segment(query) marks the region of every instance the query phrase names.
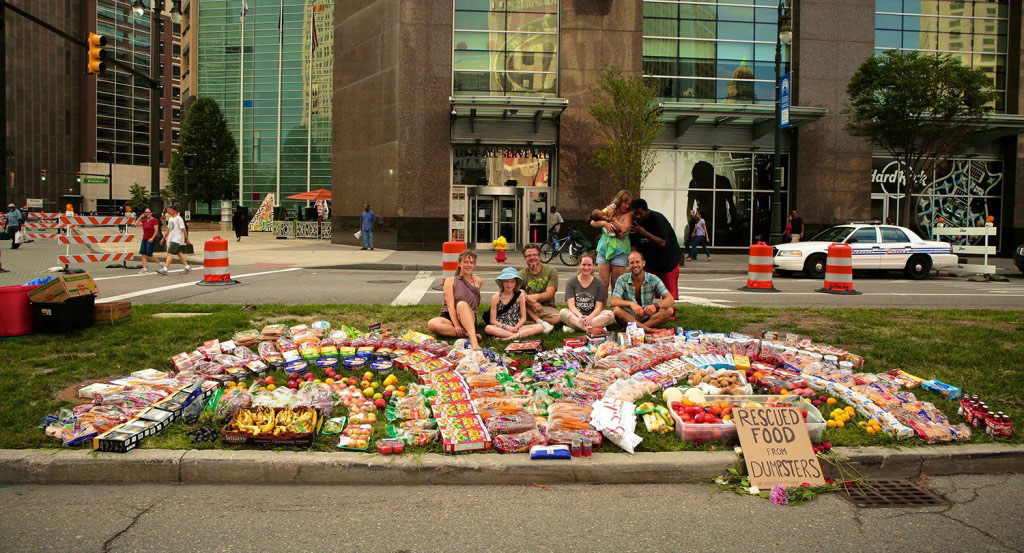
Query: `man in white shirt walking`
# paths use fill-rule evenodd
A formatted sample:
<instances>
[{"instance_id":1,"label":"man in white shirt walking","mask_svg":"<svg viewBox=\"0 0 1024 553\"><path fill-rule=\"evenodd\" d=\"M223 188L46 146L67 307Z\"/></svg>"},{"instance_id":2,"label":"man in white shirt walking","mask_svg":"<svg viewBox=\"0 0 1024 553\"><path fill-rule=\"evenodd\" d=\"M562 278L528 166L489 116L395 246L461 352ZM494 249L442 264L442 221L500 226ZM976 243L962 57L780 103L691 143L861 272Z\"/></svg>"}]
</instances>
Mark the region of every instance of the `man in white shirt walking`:
<instances>
[{"instance_id":1,"label":"man in white shirt walking","mask_svg":"<svg viewBox=\"0 0 1024 553\"><path fill-rule=\"evenodd\" d=\"M184 266L184 272L187 273L192 270L187 261L184 254L184 246L190 243L188 236L188 232L183 219L179 214L177 206L171 205L167 210L168 216L167 223L168 231L164 238L161 239L161 245L166 241L167 245L167 254L165 262L157 272L161 275L166 275L173 256L177 255Z\"/></svg>"}]
</instances>

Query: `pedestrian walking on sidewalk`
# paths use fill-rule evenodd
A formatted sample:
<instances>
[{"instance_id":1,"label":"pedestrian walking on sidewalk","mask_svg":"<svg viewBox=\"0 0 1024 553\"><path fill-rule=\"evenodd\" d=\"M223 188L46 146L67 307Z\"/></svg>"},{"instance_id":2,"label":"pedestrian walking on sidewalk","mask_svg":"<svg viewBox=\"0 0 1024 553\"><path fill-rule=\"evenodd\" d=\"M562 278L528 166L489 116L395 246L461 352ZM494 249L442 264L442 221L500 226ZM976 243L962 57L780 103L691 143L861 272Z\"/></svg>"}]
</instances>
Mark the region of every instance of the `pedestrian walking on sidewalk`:
<instances>
[{"instance_id":1,"label":"pedestrian walking on sidewalk","mask_svg":"<svg viewBox=\"0 0 1024 553\"><path fill-rule=\"evenodd\" d=\"M166 275L174 255L177 255L184 266L184 272L187 273L192 270L187 261L184 254L185 245L191 243L188 237L188 231L184 221L179 214L177 206L173 205L167 208L168 217L167 224L168 228L167 235L161 240L161 244L167 241L167 254L166 259L163 265L157 272L162 275Z\"/></svg>"},{"instance_id":2,"label":"pedestrian walking on sidewalk","mask_svg":"<svg viewBox=\"0 0 1024 553\"><path fill-rule=\"evenodd\" d=\"M798 214L796 210L792 210L791 215L791 241L794 243L800 241L804 233L804 224L802 218Z\"/></svg>"},{"instance_id":3,"label":"pedestrian walking on sidewalk","mask_svg":"<svg viewBox=\"0 0 1024 553\"><path fill-rule=\"evenodd\" d=\"M707 257L707 261L710 261L710 254L707 247L707 230L706 223L699 209L695 211L695 223L691 234L690 247L690 252L687 261L696 261L696 252L698 247L702 247Z\"/></svg>"},{"instance_id":4,"label":"pedestrian walking on sidewalk","mask_svg":"<svg viewBox=\"0 0 1024 553\"><path fill-rule=\"evenodd\" d=\"M374 223L380 221L377 215L370 209L370 205L366 203L363 211L360 216L361 228L360 228L362 240L362 250L374 250L373 235L373 231Z\"/></svg>"},{"instance_id":5,"label":"pedestrian walking on sidewalk","mask_svg":"<svg viewBox=\"0 0 1024 553\"><path fill-rule=\"evenodd\" d=\"M23 216L20 211L16 208L15 204L12 203L8 205L8 211L6 215L6 228L12 243L11 250L20 248L20 243L18 234L21 228L23 220Z\"/></svg>"},{"instance_id":6,"label":"pedestrian walking on sidewalk","mask_svg":"<svg viewBox=\"0 0 1024 553\"><path fill-rule=\"evenodd\" d=\"M141 258L142 267L138 274L145 274L149 273L146 261L151 260L159 266L159 261L154 255L155 248L158 231L160 227L160 221L153 216L151 209L145 208L143 212L133 225L136 227L141 226L143 230L139 253Z\"/></svg>"},{"instance_id":7,"label":"pedestrian walking on sidewalk","mask_svg":"<svg viewBox=\"0 0 1024 553\"><path fill-rule=\"evenodd\" d=\"M248 235L248 221L247 210L243 205L238 205L232 217L232 225L234 232L236 235L236 242L240 242L241 237Z\"/></svg>"}]
</instances>

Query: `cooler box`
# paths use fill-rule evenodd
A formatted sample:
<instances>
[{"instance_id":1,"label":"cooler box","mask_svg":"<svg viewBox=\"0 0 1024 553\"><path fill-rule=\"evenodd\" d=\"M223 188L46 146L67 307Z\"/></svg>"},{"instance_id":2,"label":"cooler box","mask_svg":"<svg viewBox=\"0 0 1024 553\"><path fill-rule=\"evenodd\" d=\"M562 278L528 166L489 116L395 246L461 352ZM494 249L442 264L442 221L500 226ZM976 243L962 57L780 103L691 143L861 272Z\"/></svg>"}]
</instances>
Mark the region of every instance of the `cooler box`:
<instances>
[{"instance_id":1,"label":"cooler box","mask_svg":"<svg viewBox=\"0 0 1024 553\"><path fill-rule=\"evenodd\" d=\"M37 286L7 286L0 288L0 313L4 313L0 318L0 337L10 337L31 334L33 330L33 313L28 293Z\"/></svg>"},{"instance_id":2,"label":"cooler box","mask_svg":"<svg viewBox=\"0 0 1024 553\"><path fill-rule=\"evenodd\" d=\"M96 295L85 295L87 296L74 297L58 303L37 303L33 302L31 306L33 325L36 332L52 334L65 334L93 326Z\"/></svg>"}]
</instances>

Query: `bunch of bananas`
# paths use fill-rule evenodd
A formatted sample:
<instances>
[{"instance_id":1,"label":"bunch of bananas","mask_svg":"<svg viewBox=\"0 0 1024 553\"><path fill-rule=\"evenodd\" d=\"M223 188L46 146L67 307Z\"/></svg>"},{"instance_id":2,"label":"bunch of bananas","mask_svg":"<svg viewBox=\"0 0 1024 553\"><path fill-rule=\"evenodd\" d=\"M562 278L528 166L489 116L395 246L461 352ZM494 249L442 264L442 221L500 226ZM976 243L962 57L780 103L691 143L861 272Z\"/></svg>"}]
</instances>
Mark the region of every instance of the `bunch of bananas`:
<instances>
[{"instance_id":1,"label":"bunch of bananas","mask_svg":"<svg viewBox=\"0 0 1024 553\"><path fill-rule=\"evenodd\" d=\"M666 408L660 405L656 405L651 402L646 402L638 406L636 413L642 417L648 432L662 433L671 431L674 427L674 421Z\"/></svg>"},{"instance_id":2,"label":"bunch of bananas","mask_svg":"<svg viewBox=\"0 0 1024 553\"><path fill-rule=\"evenodd\" d=\"M315 409L307 407L302 407L294 409L282 409L276 412L273 408L260 406L255 408L244 408L239 410L228 426L229 431L245 432L257 436L279 436L285 433L307 433L314 432L319 415Z\"/></svg>"}]
</instances>

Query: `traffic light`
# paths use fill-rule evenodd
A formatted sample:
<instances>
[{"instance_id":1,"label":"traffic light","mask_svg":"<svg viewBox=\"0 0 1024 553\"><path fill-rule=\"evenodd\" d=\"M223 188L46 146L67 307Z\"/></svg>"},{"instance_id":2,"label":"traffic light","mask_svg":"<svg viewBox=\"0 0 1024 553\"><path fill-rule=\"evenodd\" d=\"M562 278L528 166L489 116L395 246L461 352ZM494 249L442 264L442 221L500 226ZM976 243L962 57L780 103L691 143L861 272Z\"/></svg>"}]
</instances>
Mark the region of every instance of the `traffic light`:
<instances>
[{"instance_id":1,"label":"traffic light","mask_svg":"<svg viewBox=\"0 0 1024 553\"><path fill-rule=\"evenodd\" d=\"M107 43L106 37L90 32L88 42L88 60L87 69L89 73L98 74L105 72L106 65L104 61L107 57L107 52L104 48Z\"/></svg>"},{"instance_id":2,"label":"traffic light","mask_svg":"<svg viewBox=\"0 0 1024 553\"><path fill-rule=\"evenodd\" d=\"M82 175L80 171L79 171L77 172L76 173L76 183L81 184L82 180Z\"/></svg>"},{"instance_id":3,"label":"traffic light","mask_svg":"<svg viewBox=\"0 0 1024 553\"><path fill-rule=\"evenodd\" d=\"M44 169L42 169L41 172L41 181L44 182L47 180L47 171Z\"/></svg>"}]
</instances>

